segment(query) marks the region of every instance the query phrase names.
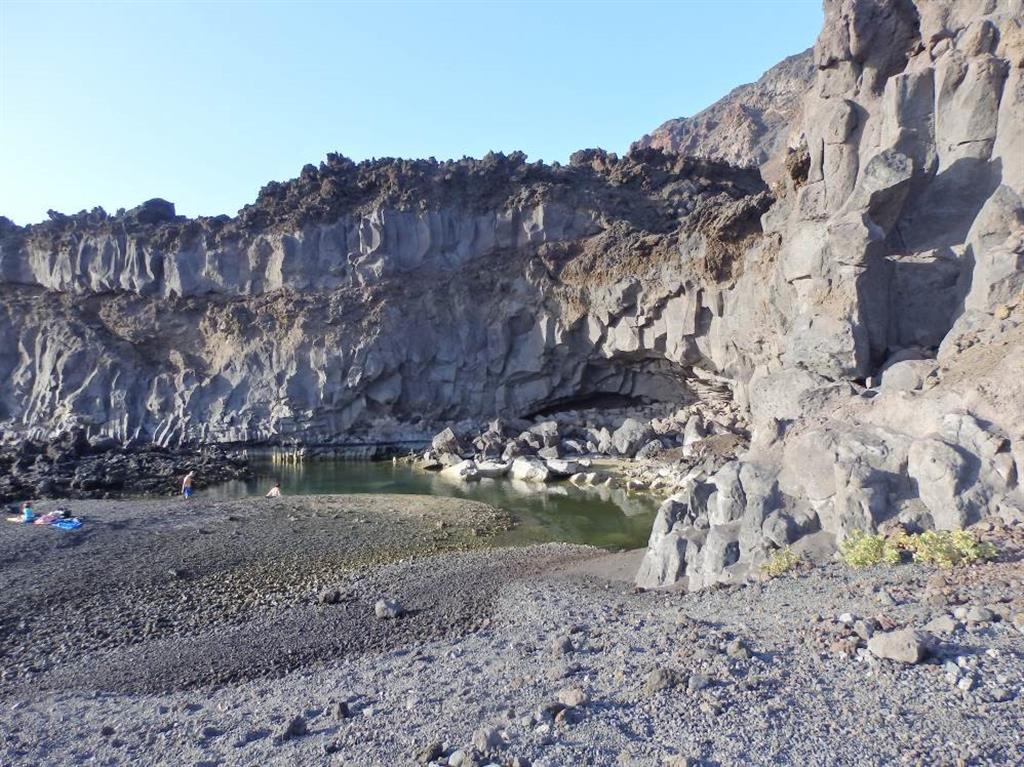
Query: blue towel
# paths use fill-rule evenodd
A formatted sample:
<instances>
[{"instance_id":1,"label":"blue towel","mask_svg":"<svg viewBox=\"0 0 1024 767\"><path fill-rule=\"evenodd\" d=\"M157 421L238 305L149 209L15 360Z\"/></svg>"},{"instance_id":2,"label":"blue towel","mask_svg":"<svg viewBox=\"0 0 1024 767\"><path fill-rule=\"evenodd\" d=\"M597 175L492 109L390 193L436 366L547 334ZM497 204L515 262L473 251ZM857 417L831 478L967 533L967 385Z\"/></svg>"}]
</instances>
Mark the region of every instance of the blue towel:
<instances>
[{"instance_id":1,"label":"blue towel","mask_svg":"<svg viewBox=\"0 0 1024 767\"><path fill-rule=\"evenodd\" d=\"M64 530L73 530L82 527L82 521L77 518L70 518L66 519L60 519L51 523L51 527L52 527Z\"/></svg>"}]
</instances>

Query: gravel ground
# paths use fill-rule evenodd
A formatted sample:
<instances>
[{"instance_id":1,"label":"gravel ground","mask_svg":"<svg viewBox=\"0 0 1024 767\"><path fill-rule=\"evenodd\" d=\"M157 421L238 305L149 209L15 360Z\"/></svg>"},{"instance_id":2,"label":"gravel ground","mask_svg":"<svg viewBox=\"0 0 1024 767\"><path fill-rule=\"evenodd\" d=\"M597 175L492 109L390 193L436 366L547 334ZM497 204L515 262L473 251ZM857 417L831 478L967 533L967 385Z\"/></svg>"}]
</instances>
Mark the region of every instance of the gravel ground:
<instances>
[{"instance_id":1,"label":"gravel ground","mask_svg":"<svg viewBox=\"0 0 1024 767\"><path fill-rule=\"evenodd\" d=\"M34 689L92 685L103 690L156 691L239 680L254 675L278 674L319 658L416 638L423 639L447 630L447 623L465 620L472 607L448 598L442 608L401 624L400 637L382 633L357 606L358 599L388 593L373 566L407 557L477 547L513 523L505 513L480 503L427 497L378 495L374 496L322 496L225 502L181 501L71 501L69 507L86 522L82 530L65 532L34 525L2 524L0 538L0 693L26 685ZM428 591L432 586L399 579L393 587ZM338 591L331 611L322 610L320 593ZM48 501L35 506L40 515L58 504ZM402 570L401 578L414 578L414 566ZM458 584L437 583L437 587L457 589ZM189 652L201 661L188 663Z\"/></svg>"},{"instance_id":2,"label":"gravel ground","mask_svg":"<svg viewBox=\"0 0 1024 767\"><path fill-rule=\"evenodd\" d=\"M336 497L182 507L156 503L96 507L91 538L17 527L0 531L4 640L0 764L348 765L753 765L1024 764L1024 653L1022 529L1008 532L1002 561L946 573L918 565L858 570L827 564L759 584L696 593L635 592L628 581L638 557L557 544L515 549L480 548L507 520L491 508L445 498ZM877 659L858 635L932 624L931 655L918 665ZM392 621L374 617L374 602L383 595L398 598L408 613ZM156 616L155 635L138 628L142 615ZM23 668L33 656L46 659L37 672ZM338 592L321 604L323 590Z\"/></svg>"}]
</instances>

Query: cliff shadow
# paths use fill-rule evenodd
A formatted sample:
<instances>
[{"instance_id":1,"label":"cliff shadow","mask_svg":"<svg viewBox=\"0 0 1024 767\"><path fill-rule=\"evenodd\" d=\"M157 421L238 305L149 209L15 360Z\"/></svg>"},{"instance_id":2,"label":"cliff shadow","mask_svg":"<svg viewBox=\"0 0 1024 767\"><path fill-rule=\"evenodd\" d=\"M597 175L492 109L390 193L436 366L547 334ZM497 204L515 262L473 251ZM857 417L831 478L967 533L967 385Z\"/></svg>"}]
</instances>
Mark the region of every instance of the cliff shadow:
<instances>
[{"instance_id":1,"label":"cliff shadow","mask_svg":"<svg viewBox=\"0 0 1024 767\"><path fill-rule=\"evenodd\" d=\"M930 348L937 347L963 311L964 301L971 288L975 260L973 250L966 243L970 229L983 207L1002 182L1002 162L978 158L961 158L935 176L930 182L905 202L903 210L909 210L895 224L886 241L891 272L888 287L888 325L886 351L881 361L898 349L916 346Z\"/></svg>"}]
</instances>

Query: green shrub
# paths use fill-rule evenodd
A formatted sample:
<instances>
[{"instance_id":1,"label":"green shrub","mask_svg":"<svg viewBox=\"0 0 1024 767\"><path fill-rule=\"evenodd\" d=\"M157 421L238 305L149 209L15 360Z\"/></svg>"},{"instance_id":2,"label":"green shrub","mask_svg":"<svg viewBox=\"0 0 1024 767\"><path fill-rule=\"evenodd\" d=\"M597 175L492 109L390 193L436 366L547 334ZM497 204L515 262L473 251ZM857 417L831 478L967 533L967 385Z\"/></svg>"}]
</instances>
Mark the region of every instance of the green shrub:
<instances>
[{"instance_id":1,"label":"green shrub","mask_svg":"<svg viewBox=\"0 0 1024 767\"><path fill-rule=\"evenodd\" d=\"M945 568L949 568L959 564L968 564L973 562L994 559L998 553L994 544L979 541L975 534L967 529L956 531L928 531L916 536L908 536L907 548L911 551L915 562L931 563Z\"/></svg>"},{"instance_id":2,"label":"green shrub","mask_svg":"<svg viewBox=\"0 0 1024 767\"><path fill-rule=\"evenodd\" d=\"M935 564L946 568L995 558L999 552L993 544L979 541L975 533L969 530L949 531L927 531L918 535L909 535L901 528L897 528L889 536L854 530L839 546L841 558L846 564L857 567L871 566L880 564L893 565L900 563L902 551L910 552L915 562Z\"/></svg>"},{"instance_id":3,"label":"green shrub","mask_svg":"<svg viewBox=\"0 0 1024 767\"><path fill-rule=\"evenodd\" d=\"M871 534L861 530L853 530L840 545L840 555L846 564L857 567L863 567L881 564L894 565L900 563L900 549L897 543L892 542L881 534Z\"/></svg>"},{"instance_id":4,"label":"green shrub","mask_svg":"<svg viewBox=\"0 0 1024 767\"><path fill-rule=\"evenodd\" d=\"M773 552L771 556L766 562L761 565L761 570L771 577L776 577L795 568L800 563L800 558L788 545Z\"/></svg>"}]
</instances>

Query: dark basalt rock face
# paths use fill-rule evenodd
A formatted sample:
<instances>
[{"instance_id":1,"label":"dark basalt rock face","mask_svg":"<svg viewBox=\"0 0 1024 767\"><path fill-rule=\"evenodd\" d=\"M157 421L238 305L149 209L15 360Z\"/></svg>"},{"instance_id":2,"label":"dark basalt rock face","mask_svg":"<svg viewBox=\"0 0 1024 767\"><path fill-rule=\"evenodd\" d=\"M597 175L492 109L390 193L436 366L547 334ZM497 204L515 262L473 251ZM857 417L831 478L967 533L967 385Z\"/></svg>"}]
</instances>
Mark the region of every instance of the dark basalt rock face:
<instances>
[{"instance_id":1,"label":"dark basalt rock face","mask_svg":"<svg viewBox=\"0 0 1024 767\"><path fill-rule=\"evenodd\" d=\"M174 221L176 217L174 204L163 199L155 198L145 202L128 213L126 217L134 220L141 224L156 224Z\"/></svg>"},{"instance_id":2,"label":"dark basalt rock face","mask_svg":"<svg viewBox=\"0 0 1024 767\"><path fill-rule=\"evenodd\" d=\"M687 371L706 355L692 339L706 331L697 320L706 310L701 284L730 279L772 199L756 171L644 149L623 158L598 150L576 152L568 166L528 163L521 153L450 162L377 160L357 164L335 154L290 182L269 184L236 218L185 219L160 199L113 217L98 209L20 229L5 223L0 242L0 271L5 291L0 327L31 353L8 347L0 356L9 384L0 388L0 415L14 433L45 440L73 426L123 442L152 442L163 446L223 442L398 440L429 434L441 420L533 413L554 401L603 393L658 399L684 397ZM691 317L671 336L663 312Z\"/></svg>"},{"instance_id":3,"label":"dark basalt rock face","mask_svg":"<svg viewBox=\"0 0 1024 767\"><path fill-rule=\"evenodd\" d=\"M68 432L45 445L26 441L0 448L0 502L18 501L27 498L72 498L134 496L142 494L168 495L179 491L183 474L192 471L196 473L194 487L199 488L232 479L243 479L251 476L244 457L214 446L197 451L177 451L151 446L127 450L105 439L87 440L83 431Z\"/></svg>"}]
</instances>

